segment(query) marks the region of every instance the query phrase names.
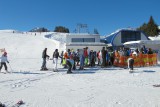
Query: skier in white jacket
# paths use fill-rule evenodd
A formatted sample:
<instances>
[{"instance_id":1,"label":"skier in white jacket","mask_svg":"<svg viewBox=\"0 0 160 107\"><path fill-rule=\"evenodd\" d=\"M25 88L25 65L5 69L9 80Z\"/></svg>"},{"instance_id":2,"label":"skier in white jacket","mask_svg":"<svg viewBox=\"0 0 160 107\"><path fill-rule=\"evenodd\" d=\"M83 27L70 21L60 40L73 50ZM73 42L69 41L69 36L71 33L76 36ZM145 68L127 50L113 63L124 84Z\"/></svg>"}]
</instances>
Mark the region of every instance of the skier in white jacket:
<instances>
[{"instance_id":1,"label":"skier in white jacket","mask_svg":"<svg viewBox=\"0 0 160 107\"><path fill-rule=\"evenodd\" d=\"M3 52L5 53L0 57L1 61L0 70L0 72L3 66L4 65L6 73L7 71L8 73L6 62L9 63L8 59L7 58L7 52Z\"/></svg>"},{"instance_id":2,"label":"skier in white jacket","mask_svg":"<svg viewBox=\"0 0 160 107\"><path fill-rule=\"evenodd\" d=\"M132 58L128 58L127 63L128 61L128 66L130 74L131 72L132 74L133 70L134 65L133 67L134 63L134 59ZM137 56L137 52L133 52L132 55L133 56Z\"/></svg>"}]
</instances>

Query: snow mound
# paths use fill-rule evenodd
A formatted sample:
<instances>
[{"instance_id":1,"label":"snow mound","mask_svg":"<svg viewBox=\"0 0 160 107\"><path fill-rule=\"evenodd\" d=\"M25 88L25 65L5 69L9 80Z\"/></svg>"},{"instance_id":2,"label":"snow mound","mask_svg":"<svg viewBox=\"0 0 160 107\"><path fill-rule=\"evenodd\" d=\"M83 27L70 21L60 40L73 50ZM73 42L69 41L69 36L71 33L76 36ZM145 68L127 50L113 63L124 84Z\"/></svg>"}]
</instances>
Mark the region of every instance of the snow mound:
<instances>
[{"instance_id":1,"label":"snow mound","mask_svg":"<svg viewBox=\"0 0 160 107\"><path fill-rule=\"evenodd\" d=\"M154 40L160 40L160 35L153 37L150 36L149 39Z\"/></svg>"},{"instance_id":2,"label":"snow mound","mask_svg":"<svg viewBox=\"0 0 160 107\"><path fill-rule=\"evenodd\" d=\"M67 33L51 33L53 34L45 35L46 38L53 39L62 43L66 43L66 37Z\"/></svg>"}]
</instances>

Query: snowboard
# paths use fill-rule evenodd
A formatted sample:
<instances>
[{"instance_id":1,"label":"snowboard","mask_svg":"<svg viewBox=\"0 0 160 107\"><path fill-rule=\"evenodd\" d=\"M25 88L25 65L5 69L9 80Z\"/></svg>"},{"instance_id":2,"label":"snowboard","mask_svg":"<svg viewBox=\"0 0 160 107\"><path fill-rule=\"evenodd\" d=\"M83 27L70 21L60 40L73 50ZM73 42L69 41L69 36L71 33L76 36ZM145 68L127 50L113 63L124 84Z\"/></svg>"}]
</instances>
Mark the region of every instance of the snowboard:
<instances>
[{"instance_id":1,"label":"snowboard","mask_svg":"<svg viewBox=\"0 0 160 107\"><path fill-rule=\"evenodd\" d=\"M156 84L154 85L152 86L154 87L160 87L160 84Z\"/></svg>"},{"instance_id":2,"label":"snowboard","mask_svg":"<svg viewBox=\"0 0 160 107\"><path fill-rule=\"evenodd\" d=\"M12 106L10 107L19 107L24 104L26 104L21 100L19 101L15 104Z\"/></svg>"}]
</instances>

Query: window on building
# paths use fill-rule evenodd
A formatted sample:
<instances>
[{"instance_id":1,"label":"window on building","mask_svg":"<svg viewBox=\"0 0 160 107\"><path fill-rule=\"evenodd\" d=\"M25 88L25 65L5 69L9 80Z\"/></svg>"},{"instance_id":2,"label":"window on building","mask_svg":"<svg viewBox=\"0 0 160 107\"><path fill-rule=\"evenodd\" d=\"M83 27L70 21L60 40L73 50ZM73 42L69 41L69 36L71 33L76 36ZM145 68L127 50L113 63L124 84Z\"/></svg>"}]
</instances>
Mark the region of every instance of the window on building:
<instances>
[{"instance_id":1,"label":"window on building","mask_svg":"<svg viewBox=\"0 0 160 107\"><path fill-rule=\"evenodd\" d=\"M72 42L83 42L83 38L72 38Z\"/></svg>"},{"instance_id":2,"label":"window on building","mask_svg":"<svg viewBox=\"0 0 160 107\"><path fill-rule=\"evenodd\" d=\"M95 38L72 38L72 42L95 42Z\"/></svg>"},{"instance_id":3,"label":"window on building","mask_svg":"<svg viewBox=\"0 0 160 107\"><path fill-rule=\"evenodd\" d=\"M121 42L124 43L130 41L134 41L141 40L141 33L138 31L122 31L121 34Z\"/></svg>"}]
</instances>

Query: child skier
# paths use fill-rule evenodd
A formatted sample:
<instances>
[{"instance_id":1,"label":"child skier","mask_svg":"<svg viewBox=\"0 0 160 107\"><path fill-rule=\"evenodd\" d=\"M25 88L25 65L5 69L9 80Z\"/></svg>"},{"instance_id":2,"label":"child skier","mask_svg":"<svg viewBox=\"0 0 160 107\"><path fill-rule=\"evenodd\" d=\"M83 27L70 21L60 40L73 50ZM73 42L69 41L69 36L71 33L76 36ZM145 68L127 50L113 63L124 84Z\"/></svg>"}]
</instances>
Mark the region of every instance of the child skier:
<instances>
[{"instance_id":1,"label":"child skier","mask_svg":"<svg viewBox=\"0 0 160 107\"><path fill-rule=\"evenodd\" d=\"M133 71L134 59L132 58L128 58L127 63L128 61L128 65L129 71L131 74ZM133 51L132 56L136 57L138 55L136 54L138 53L134 52Z\"/></svg>"},{"instance_id":2,"label":"child skier","mask_svg":"<svg viewBox=\"0 0 160 107\"><path fill-rule=\"evenodd\" d=\"M0 70L0 72L3 66L4 65L6 73L7 71L8 73L6 62L9 63L8 59L7 58L7 52L3 52L5 53L0 57L1 61Z\"/></svg>"},{"instance_id":3,"label":"child skier","mask_svg":"<svg viewBox=\"0 0 160 107\"><path fill-rule=\"evenodd\" d=\"M128 58L127 63L128 61L128 65L129 71L131 74L133 72L133 68L134 60L133 58Z\"/></svg>"},{"instance_id":4,"label":"child skier","mask_svg":"<svg viewBox=\"0 0 160 107\"><path fill-rule=\"evenodd\" d=\"M66 63L68 67L67 74L68 74L72 73L72 69L74 65L73 55L71 55L69 59L66 60Z\"/></svg>"}]
</instances>

